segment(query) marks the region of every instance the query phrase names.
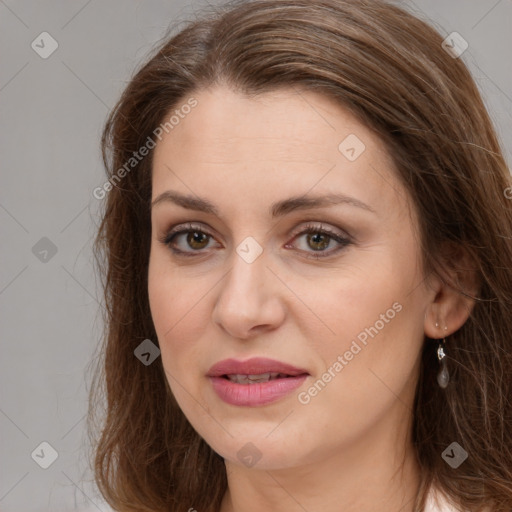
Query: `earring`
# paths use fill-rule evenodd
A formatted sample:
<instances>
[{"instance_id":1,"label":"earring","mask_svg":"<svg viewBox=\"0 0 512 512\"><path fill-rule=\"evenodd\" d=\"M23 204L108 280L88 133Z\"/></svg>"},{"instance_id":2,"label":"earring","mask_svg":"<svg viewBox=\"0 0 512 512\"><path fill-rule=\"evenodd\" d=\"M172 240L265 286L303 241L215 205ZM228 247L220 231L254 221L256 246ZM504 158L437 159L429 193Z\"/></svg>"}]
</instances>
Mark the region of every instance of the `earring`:
<instances>
[{"instance_id":1,"label":"earring","mask_svg":"<svg viewBox=\"0 0 512 512\"><path fill-rule=\"evenodd\" d=\"M437 351L437 356L439 361L440 367L439 371L437 375L437 381L440 387L444 389L448 386L449 380L449 372L447 367L447 363L445 349L445 338L443 338L442 341L440 339Z\"/></svg>"}]
</instances>

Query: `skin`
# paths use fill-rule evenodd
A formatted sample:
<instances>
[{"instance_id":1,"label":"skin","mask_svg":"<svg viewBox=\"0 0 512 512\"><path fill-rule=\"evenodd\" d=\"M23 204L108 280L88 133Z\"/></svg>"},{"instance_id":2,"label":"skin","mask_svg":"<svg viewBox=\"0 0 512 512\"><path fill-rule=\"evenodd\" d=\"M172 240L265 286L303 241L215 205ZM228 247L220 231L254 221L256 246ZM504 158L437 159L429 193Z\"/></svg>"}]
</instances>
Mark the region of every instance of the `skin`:
<instances>
[{"instance_id":1,"label":"skin","mask_svg":"<svg viewBox=\"0 0 512 512\"><path fill-rule=\"evenodd\" d=\"M208 444L225 459L229 483L220 512L279 511L346 511L383 511L412 511L412 502L418 490L419 473L411 443L411 414L424 335L439 339L459 329L469 314L468 304L433 275L425 277L421 268L416 214L380 139L344 109L320 94L286 89L249 98L222 86L194 93L199 104L157 144L154 154L152 200L168 190L205 198L216 205L220 216L186 209L170 201L160 201L152 207L152 240L148 275L150 305L168 383L186 417ZM238 407L224 403L215 393L206 375L212 364L229 357L243 360L257 356L269 357L306 369L311 374L300 388L275 403L256 407ZM375 324L395 302L403 307L307 404L300 403L297 394L308 390L366 328ZM292 212L273 220L268 212L272 202L306 194L343 193L367 204L374 212L346 204ZM189 257L174 254L162 240L171 228L192 221L210 235L191 246L183 234L174 239L174 247L198 255ZM324 246L300 233L308 223L329 228L342 236L350 235L352 242L344 247L328 236ZM236 247L250 235L264 250L251 264L237 254ZM365 150L352 162L337 147L351 133L365 144ZM249 468L237 459L237 452L250 441L262 457ZM313 259L319 244L327 257Z\"/></svg>"}]
</instances>

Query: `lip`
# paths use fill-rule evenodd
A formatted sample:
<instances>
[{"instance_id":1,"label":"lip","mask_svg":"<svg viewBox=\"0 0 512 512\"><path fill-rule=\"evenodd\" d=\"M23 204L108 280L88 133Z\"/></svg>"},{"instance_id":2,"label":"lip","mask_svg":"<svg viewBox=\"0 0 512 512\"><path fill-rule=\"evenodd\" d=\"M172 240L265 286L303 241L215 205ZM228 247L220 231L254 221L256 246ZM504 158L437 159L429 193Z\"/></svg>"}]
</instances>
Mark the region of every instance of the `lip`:
<instances>
[{"instance_id":1,"label":"lip","mask_svg":"<svg viewBox=\"0 0 512 512\"><path fill-rule=\"evenodd\" d=\"M295 367L290 364L267 358L260 357L256 357L244 361L240 361L235 359L225 359L213 365L208 371L207 376L212 377L219 377L223 375L234 374L249 375L251 374L256 375L270 372L287 374L293 376L308 374L307 370Z\"/></svg>"},{"instance_id":2,"label":"lip","mask_svg":"<svg viewBox=\"0 0 512 512\"><path fill-rule=\"evenodd\" d=\"M214 364L207 373L214 390L221 399L229 404L239 406L259 406L274 402L284 397L300 386L309 375L307 370L300 368L272 359L258 357L243 361L232 359L227 359ZM232 382L222 376L231 374L250 375L258 375L264 373L280 373L288 375L288 377L279 378L262 383L242 384Z\"/></svg>"}]
</instances>

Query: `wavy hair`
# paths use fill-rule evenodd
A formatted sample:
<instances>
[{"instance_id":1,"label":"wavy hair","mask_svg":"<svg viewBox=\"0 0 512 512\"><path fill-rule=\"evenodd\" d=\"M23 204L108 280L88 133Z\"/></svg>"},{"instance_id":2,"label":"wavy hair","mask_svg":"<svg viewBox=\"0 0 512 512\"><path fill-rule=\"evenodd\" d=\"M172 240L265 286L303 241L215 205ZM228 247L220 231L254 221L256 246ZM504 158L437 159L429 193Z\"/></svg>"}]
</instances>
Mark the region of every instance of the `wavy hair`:
<instances>
[{"instance_id":1,"label":"wavy hair","mask_svg":"<svg viewBox=\"0 0 512 512\"><path fill-rule=\"evenodd\" d=\"M485 505L496 511L512 511L512 193L510 174L494 128L477 87L463 61L448 54L442 46L443 38L431 25L393 4L375 0L255 0L232 2L204 12L171 37L167 35L134 74L108 118L102 135L102 152L108 180L95 247L96 261L104 292L104 332L90 396L88 427L93 446L92 462L99 490L114 510L156 512L189 510L217 512L227 487L225 463L194 430L181 411L167 383L160 358L147 367L134 356L134 349L146 338L158 343L149 307L147 278L151 225L150 215L152 151L135 162L134 153L155 139L155 131L173 110L186 103L195 93L222 82L241 94L255 95L282 88L298 88L327 95L352 113L384 141L418 213L421 248L425 274L450 269L456 277L451 285L466 295L462 282L470 269L478 278L479 288L469 320L446 341L452 382L445 390L436 385L437 358L426 336L413 412L413 439L422 477L414 510L422 511L429 487L434 484L458 507L477 512ZM455 471L440 456L454 439L466 449L470 457ZM453 256L457 251L466 253L473 266L469 269ZM449 244L456 252L443 250Z\"/></svg>"}]
</instances>

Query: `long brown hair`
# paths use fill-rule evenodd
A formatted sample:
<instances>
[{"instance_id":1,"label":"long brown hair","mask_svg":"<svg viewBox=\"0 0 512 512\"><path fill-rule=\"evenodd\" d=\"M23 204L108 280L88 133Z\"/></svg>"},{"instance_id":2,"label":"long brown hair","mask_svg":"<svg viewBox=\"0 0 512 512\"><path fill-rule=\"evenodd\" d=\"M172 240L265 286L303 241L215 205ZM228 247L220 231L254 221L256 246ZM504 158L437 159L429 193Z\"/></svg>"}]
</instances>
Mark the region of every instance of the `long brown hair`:
<instances>
[{"instance_id":1,"label":"long brown hair","mask_svg":"<svg viewBox=\"0 0 512 512\"><path fill-rule=\"evenodd\" d=\"M435 380L438 366L432 342L426 337L414 407L413 438L423 477L414 510L422 510L429 485L436 484L457 506L475 512L485 505L496 511L512 511L512 209L510 176L500 145L478 90L461 58L453 58L442 46L443 37L428 24L392 4L367 0L257 0L236 2L206 12L157 47L133 77L106 122L101 144L108 179L95 250L105 294L105 336L90 396L89 429L94 445L94 471L99 490L115 510L156 512L190 510L217 512L227 485L224 462L194 430L184 416L170 391L160 358L147 367L133 355L135 348L146 338L158 343L150 312L147 287L151 219L150 214L152 153L132 161L134 152L157 141L158 127L202 89L224 82L241 94L253 95L285 87L321 92L351 111L386 143L403 183L411 197L420 219L420 241L426 275L449 267L462 277L468 269L442 251L447 242L468 254L478 278L479 291L473 311L464 325L447 340L451 384L442 390ZM440 457L444 449L456 440L469 455L456 471ZM462 293L466 293L457 281L452 283Z\"/></svg>"}]
</instances>

